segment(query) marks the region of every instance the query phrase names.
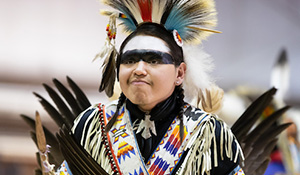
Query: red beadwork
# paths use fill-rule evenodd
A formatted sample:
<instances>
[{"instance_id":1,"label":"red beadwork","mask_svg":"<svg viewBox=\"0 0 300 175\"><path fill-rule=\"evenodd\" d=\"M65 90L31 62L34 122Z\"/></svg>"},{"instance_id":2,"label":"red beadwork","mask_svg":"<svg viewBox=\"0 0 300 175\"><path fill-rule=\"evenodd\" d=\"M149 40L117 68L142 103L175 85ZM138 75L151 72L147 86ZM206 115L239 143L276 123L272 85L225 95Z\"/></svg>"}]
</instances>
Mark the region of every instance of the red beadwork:
<instances>
[{"instance_id":1,"label":"red beadwork","mask_svg":"<svg viewBox=\"0 0 300 175\"><path fill-rule=\"evenodd\" d=\"M103 136L102 139L102 143L103 143L105 147L105 151L104 152L106 156L108 156L112 171L115 172L112 174L119 174L118 170L113 158L112 153L110 149L108 141L105 130L105 126L103 112L103 108L102 110L103 105L99 104L98 103L98 107L100 112L99 118L100 116L100 123L101 131Z\"/></svg>"}]
</instances>

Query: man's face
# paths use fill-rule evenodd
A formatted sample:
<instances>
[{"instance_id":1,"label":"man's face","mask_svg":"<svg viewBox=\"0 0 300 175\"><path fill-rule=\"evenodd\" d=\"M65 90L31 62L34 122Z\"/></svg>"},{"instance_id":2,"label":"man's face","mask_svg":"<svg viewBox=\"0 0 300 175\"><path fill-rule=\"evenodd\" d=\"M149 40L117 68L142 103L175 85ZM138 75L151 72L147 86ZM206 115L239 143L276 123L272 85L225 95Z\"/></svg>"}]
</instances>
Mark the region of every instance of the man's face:
<instances>
[{"instance_id":1,"label":"man's face","mask_svg":"<svg viewBox=\"0 0 300 175\"><path fill-rule=\"evenodd\" d=\"M164 41L155 37L149 36L136 36L127 43L123 50L123 53L121 57L121 61L119 73L119 78L120 84L122 91L129 100L133 103L139 106L140 109L144 111L149 111L157 104L165 100L173 93L176 83L178 83L178 68L176 68L168 47L166 45Z\"/></svg>"}]
</instances>

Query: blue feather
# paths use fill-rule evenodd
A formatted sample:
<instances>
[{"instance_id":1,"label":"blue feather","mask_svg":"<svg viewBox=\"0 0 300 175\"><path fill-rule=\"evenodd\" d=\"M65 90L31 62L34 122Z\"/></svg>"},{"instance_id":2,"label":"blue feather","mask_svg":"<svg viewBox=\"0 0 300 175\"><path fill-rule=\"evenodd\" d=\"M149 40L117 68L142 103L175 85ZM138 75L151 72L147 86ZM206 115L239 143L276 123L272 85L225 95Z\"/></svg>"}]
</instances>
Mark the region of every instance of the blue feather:
<instances>
[{"instance_id":1,"label":"blue feather","mask_svg":"<svg viewBox=\"0 0 300 175\"><path fill-rule=\"evenodd\" d=\"M181 11L178 7L173 7L173 8L170 13L165 23L165 27L166 29L171 31L175 29L178 31L179 35L183 38L188 38L188 33L191 29L186 28L186 27L189 23L189 22L185 17Z\"/></svg>"},{"instance_id":2,"label":"blue feather","mask_svg":"<svg viewBox=\"0 0 300 175\"><path fill-rule=\"evenodd\" d=\"M135 30L136 30L136 26L133 21L132 19L128 18L121 18L119 19L123 21L122 22L121 24L124 28L126 32L127 31L131 32Z\"/></svg>"}]
</instances>

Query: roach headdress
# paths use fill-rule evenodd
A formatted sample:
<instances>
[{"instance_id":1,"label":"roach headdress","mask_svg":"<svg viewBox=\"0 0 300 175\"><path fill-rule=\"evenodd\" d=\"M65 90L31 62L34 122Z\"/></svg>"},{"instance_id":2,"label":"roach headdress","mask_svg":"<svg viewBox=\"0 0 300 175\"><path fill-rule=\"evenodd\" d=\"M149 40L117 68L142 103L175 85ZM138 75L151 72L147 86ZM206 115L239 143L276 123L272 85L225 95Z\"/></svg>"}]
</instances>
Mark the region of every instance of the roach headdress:
<instances>
[{"instance_id":1,"label":"roach headdress","mask_svg":"<svg viewBox=\"0 0 300 175\"><path fill-rule=\"evenodd\" d=\"M113 95L113 91L116 74L115 72L116 68L116 62L117 52L115 47L116 25L116 19L120 20L125 32L130 34L136 30L138 26L144 23L156 23L164 26L166 30L174 34L174 39L179 46L182 47L183 43L192 44L196 44L200 42L212 33L220 33L213 29L216 25L217 20L214 2L213 0L104 0L103 3L115 9L117 11L110 11L104 10L100 12L103 14L109 16L109 23L107 26L107 36L105 44L102 51L96 56L104 59L102 80L99 91L105 90L106 94L110 97ZM185 61L189 61L186 59L198 59L185 56ZM193 69L192 65L187 69ZM198 90L200 86L195 85L197 88ZM195 68L199 70L199 67Z\"/></svg>"}]
</instances>

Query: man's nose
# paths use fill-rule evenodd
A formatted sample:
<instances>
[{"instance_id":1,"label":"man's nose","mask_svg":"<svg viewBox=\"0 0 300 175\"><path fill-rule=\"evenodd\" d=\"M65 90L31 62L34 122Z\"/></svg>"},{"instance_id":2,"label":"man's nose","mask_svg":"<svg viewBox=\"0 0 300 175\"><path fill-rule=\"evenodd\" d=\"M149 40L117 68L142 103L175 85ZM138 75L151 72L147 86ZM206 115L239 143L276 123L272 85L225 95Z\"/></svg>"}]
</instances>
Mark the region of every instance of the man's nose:
<instances>
[{"instance_id":1,"label":"man's nose","mask_svg":"<svg viewBox=\"0 0 300 175\"><path fill-rule=\"evenodd\" d=\"M142 60L140 60L140 61L136 63L136 67L134 71L135 74L138 75L146 75L147 73L146 69L147 63Z\"/></svg>"}]
</instances>

